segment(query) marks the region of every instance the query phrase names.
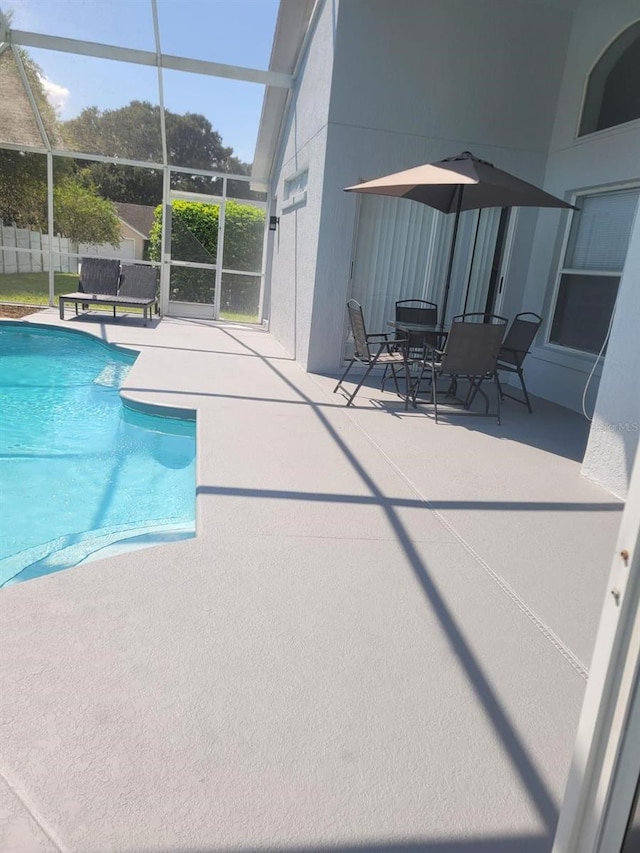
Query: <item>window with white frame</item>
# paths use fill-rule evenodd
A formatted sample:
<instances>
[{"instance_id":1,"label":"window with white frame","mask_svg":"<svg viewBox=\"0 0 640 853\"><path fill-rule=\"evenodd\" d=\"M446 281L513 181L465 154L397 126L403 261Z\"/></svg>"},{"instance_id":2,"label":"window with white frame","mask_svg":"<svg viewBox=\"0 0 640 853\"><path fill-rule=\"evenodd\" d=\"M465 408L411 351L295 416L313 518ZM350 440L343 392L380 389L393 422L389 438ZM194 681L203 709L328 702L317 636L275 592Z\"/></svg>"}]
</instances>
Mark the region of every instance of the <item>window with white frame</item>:
<instances>
[{"instance_id":1,"label":"window with white frame","mask_svg":"<svg viewBox=\"0 0 640 853\"><path fill-rule=\"evenodd\" d=\"M573 215L559 283L549 341L555 344L584 352L597 354L603 346L616 300L619 283L626 257L629 240L640 193L639 188L578 196L576 200L577 211Z\"/></svg>"},{"instance_id":2,"label":"window with white frame","mask_svg":"<svg viewBox=\"0 0 640 853\"><path fill-rule=\"evenodd\" d=\"M604 52L590 73L588 80L578 136L582 136L640 118L640 21L637 21L617 37Z\"/></svg>"},{"instance_id":3,"label":"window with white frame","mask_svg":"<svg viewBox=\"0 0 640 853\"><path fill-rule=\"evenodd\" d=\"M306 202L308 181L308 169L305 168L292 175L284 181L284 190L282 208L282 212Z\"/></svg>"}]
</instances>

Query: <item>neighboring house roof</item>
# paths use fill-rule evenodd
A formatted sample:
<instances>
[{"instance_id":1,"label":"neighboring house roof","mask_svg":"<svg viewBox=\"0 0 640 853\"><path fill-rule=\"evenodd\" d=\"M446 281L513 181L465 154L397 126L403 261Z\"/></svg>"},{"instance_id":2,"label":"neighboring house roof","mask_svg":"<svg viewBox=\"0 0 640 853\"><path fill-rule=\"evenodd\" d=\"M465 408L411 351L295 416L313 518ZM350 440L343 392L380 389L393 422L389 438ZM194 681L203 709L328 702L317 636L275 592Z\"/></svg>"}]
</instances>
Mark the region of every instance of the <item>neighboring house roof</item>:
<instances>
[{"instance_id":1,"label":"neighboring house roof","mask_svg":"<svg viewBox=\"0 0 640 853\"><path fill-rule=\"evenodd\" d=\"M149 239L150 231L154 221L154 216L155 208L151 206L126 203L115 202L114 205L117 211L118 217L145 239Z\"/></svg>"},{"instance_id":2,"label":"neighboring house roof","mask_svg":"<svg viewBox=\"0 0 640 853\"><path fill-rule=\"evenodd\" d=\"M3 141L15 144L44 148L44 143L40 131L11 50L7 48L0 53L0 91L2 91L2 109L0 113L0 137Z\"/></svg>"},{"instance_id":3,"label":"neighboring house roof","mask_svg":"<svg viewBox=\"0 0 640 853\"><path fill-rule=\"evenodd\" d=\"M294 75L310 23L314 6L314 0L281 0L279 8L269 66L269 70ZM266 86L251 175L252 179L251 188L265 191L270 178L279 140L281 127L292 90L273 86Z\"/></svg>"}]
</instances>

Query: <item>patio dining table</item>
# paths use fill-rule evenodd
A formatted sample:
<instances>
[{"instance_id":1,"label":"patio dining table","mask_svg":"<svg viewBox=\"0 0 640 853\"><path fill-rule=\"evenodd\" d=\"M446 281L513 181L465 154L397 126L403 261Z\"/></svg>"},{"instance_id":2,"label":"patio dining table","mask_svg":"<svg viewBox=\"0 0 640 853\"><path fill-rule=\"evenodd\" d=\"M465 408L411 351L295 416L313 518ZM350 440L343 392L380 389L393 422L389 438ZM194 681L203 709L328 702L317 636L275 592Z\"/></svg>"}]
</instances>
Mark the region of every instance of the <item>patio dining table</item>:
<instances>
[{"instance_id":1,"label":"patio dining table","mask_svg":"<svg viewBox=\"0 0 640 853\"><path fill-rule=\"evenodd\" d=\"M407 321L389 320L387 325L410 336L422 336L426 346L433 348L441 348L445 343L449 330L439 323L434 324L416 323Z\"/></svg>"},{"instance_id":2,"label":"patio dining table","mask_svg":"<svg viewBox=\"0 0 640 853\"><path fill-rule=\"evenodd\" d=\"M448 329L442 324L438 323L434 324L416 323L408 321L390 320L387 325L409 336L422 336L424 351L422 358L429 358L434 350L439 350L444 347L448 334ZM457 387L457 382L453 377L446 392L437 392L447 394L447 396L455 394ZM415 395L419 391L420 379L419 377L416 383L414 380L412 391Z\"/></svg>"}]
</instances>

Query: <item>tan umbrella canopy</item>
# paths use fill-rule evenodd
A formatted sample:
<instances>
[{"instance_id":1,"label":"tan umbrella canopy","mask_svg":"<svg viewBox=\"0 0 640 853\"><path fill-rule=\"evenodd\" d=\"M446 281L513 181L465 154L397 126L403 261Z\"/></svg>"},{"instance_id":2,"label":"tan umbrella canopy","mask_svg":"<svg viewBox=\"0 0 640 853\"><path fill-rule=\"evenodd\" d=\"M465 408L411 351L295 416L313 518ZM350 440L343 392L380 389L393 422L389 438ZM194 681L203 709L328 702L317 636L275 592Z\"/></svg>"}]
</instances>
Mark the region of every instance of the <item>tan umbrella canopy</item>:
<instances>
[{"instance_id":1,"label":"tan umbrella canopy","mask_svg":"<svg viewBox=\"0 0 640 853\"><path fill-rule=\"evenodd\" d=\"M346 188L345 191L406 198L422 203L446 213L456 212L448 265L443 307L441 318L445 320L459 221L460 212L488 207L530 207L573 208L574 206L509 173L497 168L492 164L466 151L458 155L430 164L426 164Z\"/></svg>"}]
</instances>

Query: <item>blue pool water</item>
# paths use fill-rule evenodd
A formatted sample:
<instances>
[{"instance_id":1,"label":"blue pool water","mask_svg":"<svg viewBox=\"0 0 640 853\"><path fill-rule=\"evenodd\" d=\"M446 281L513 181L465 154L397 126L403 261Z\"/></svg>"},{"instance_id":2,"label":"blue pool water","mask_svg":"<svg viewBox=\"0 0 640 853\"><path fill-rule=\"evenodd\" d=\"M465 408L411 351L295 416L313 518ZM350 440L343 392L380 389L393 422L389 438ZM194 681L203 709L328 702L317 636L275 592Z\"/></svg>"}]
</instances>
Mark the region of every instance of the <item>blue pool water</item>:
<instances>
[{"instance_id":1,"label":"blue pool water","mask_svg":"<svg viewBox=\"0 0 640 853\"><path fill-rule=\"evenodd\" d=\"M0 586L33 578L118 551L195 535L195 413L156 408L124 402L118 391L138 354L108 345L89 335L22 323L1 322L0 327Z\"/></svg>"}]
</instances>

